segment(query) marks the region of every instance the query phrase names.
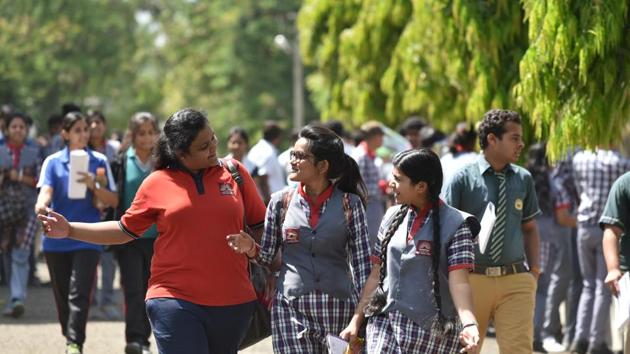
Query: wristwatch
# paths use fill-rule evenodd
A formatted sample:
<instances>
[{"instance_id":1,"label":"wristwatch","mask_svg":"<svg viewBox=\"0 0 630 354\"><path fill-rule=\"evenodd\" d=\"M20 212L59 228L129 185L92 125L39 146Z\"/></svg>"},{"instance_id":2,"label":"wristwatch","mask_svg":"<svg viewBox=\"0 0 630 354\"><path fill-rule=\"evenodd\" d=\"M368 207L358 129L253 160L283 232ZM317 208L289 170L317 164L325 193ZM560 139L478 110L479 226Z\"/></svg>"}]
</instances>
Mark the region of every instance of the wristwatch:
<instances>
[{"instance_id":1,"label":"wristwatch","mask_svg":"<svg viewBox=\"0 0 630 354\"><path fill-rule=\"evenodd\" d=\"M101 185L97 179L94 184L94 186L95 190L99 190L101 189Z\"/></svg>"}]
</instances>

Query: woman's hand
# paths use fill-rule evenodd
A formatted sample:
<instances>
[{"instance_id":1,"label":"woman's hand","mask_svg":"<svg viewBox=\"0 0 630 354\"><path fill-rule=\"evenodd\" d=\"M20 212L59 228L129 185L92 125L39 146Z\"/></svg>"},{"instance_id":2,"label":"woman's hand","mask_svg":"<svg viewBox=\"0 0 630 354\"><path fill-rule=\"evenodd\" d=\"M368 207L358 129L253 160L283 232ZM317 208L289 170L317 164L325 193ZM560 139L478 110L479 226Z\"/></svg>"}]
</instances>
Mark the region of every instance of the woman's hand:
<instances>
[{"instance_id":1,"label":"woman's hand","mask_svg":"<svg viewBox=\"0 0 630 354\"><path fill-rule=\"evenodd\" d=\"M94 174L87 172L78 172L78 174L82 177L76 181L80 183L86 184L87 188L92 191L95 189L95 178Z\"/></svg>"},{"instance_id":2,"label":"woman's hand","mask_svg":"<svg viewBox=\"0 0 630 354\"><path fill-rule=\"evenodd\" d=\"M357 339L359 328L360 327L357 320L357 316L355 315L350 322L346 328L341 332L340 331L339 337L345 340L349 343L354 343Z\"/></svg>"},{"instance_id":3,"label":"woman's hand","mask_svg":"<svg viewBox=\"0 0 630 354\"><path fill-rule=\"evenodd\" d=\"M256 244L254 240L250 235L245 232L241 230L239 234L229 234L226 238L228 245L232 250L238 254L242 254L244 253L251 258L255 256L256 252Z\"/></svg>"},{"instance_id":4,"label":"woman's hand","mask_svg":"<svg viewBox=\"0 0 630 354\"><path fill-rule=\"evenodd\" d=\"M476 324L463 328L459 336L460 342L464 348L459 353L477 353L478 349L479 337L479 333L478 328Z\"/></svg>"},{"instance_id":5,"label":"woman's hand","mask_svg":"<svg viewBox=\"0 0 630 354\"><path fill-rule=\"evenodd\" d=\"M42 223L44 232L45 232L47 237L56 238L63 238L69 236L71 230L71 226L64 216L51 210L50 208L46 210L47 215L44 213L39 213L37 217Z\"/></svg>"}]
</instances>

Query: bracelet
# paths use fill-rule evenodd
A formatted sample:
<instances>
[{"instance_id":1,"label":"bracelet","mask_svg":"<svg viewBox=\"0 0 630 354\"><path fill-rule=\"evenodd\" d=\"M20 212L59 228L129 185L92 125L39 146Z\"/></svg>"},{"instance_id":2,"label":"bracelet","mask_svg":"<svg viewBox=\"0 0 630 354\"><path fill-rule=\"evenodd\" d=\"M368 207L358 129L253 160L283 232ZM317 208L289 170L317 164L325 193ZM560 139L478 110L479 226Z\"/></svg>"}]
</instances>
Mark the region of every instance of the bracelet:
<instances>
[{"instance_id":1,"label":"bracelet","mask_svg":"<svg viewBox=\"0 0 630 354\"><path fill-rule=\"evenodd\" d=\"M462 329L463 329L470 327L477 326L479 325L475 322L471 322L473 323L470 323L463 325Z\"/></svg>"}]
</instances>

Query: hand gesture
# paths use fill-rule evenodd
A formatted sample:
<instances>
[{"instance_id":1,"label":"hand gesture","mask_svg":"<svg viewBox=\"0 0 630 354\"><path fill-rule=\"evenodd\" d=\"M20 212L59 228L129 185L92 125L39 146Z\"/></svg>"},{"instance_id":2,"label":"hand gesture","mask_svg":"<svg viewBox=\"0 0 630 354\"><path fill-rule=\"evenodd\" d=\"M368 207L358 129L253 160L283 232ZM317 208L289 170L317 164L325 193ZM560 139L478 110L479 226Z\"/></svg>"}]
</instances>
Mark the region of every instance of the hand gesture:
<instances>
[{"instance_id":1,"label":"hand gesture","mask_svg":"<svg viewBox=\"0 0 630 354\"><path fill-rule=\"evenodd\" d=\"M62 238L67 237L70 233L71 226L64 216L51 210L52 209L47 209L47 214L38 214L38 218L42 223L44 231L47 237L56 238Z\"/></svg>"},{"instance_id":2,"label":"hand gesture","mask_svg":"<svg viewBox=\"0 0 630 354\"><path fill-rule=\"evenodd\" d=\"M78 174L82 177L77 180L77 182L85 184L89 190L94 190L95 186L95 177L92 173L86 172L78 172Z\"/></svg>"},{"instance_id":3,"label":"hand gesture","mask_svg":"<svg viewBox=\"0 0 630 354\"><path fill-rule=\"evenodd\" d=\"M477 353L478 349L479 337L479 333L477 325L473 325L465 328L461 331L459 338L461 343L463 347L460 351L460 353Z\"/></svg>"},{"instance_id":4,"label":"hand gesture","mask_svg":"<svg viewBox=\"0 0 630 354\"><path fill-rule=\"evenodd\" d=\"M619 292L619 286L618 282L619 280L622 276L621 270L618 268L610 271L608 273L605 279L605 284L610 290L614 296L618 296Z\"/></svg>"},{"instance_id":5,"label":"hand gesture","mask_svg":"<svg viewBox=\"0 0 630 354\"><path fill-rule=\"evenodd\" d=\"M345 340L349 343L352 344L356 342L358 337L359 327L354 318L342 332L340 332L339 337Z\"/></svg>"},{"instance_id":6,"label":"hand gesture","mask_svg":"<svg viewBox=\"0 0 630 354\"><path fill-rule=\"evenodd\" d=\"M249 255L255 249L256 245L254 239L248 234L242 230L241 230L239 234L231 234L226 237L227 242L229 247L237 254L241 254L245 253Z\"/></svg>"}]
</instances>

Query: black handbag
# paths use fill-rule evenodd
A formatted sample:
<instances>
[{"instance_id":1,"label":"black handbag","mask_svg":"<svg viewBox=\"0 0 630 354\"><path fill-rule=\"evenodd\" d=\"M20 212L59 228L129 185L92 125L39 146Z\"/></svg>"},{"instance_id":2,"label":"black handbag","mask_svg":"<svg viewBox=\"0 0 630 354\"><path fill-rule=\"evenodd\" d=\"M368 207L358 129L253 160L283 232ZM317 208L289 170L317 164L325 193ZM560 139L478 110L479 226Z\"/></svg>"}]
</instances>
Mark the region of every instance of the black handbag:
<instances>
[{"instance_id":1,"label":"black handbag","mask_svg":"<svg viewBox=\"0 0 630 354\"><path fill-rule=\"evenodd\" d=\"M238 350L242 350L259 342L265 339L271 335L271 314L269 308L269 304L265 302L264 298L265 290L270 273L266 267L250 262L249 265L249 272L251 281L257 295L256 307L249 324L248 329L244 337L241 341ZM239 187L242 196L244 191L242 187L243 181L242 176L232 161L228 160L224 160L228 170ZM248 229L245 216L244 217L244 225L248 234L253 235L253 233Z\"/></svg>"}]
</instances>

